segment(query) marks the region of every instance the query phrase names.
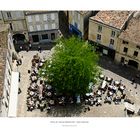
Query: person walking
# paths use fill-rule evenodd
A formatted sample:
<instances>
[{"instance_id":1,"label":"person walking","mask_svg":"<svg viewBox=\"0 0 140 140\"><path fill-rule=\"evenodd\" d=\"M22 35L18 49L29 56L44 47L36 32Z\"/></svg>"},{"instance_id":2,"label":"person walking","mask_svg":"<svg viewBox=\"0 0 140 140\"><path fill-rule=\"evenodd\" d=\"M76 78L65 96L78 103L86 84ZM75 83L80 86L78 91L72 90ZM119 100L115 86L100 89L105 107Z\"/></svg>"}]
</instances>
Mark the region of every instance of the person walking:
<instances>
[{"instance_id":1,"label":"person walking","mask_svg":"<svg viewBox=\"0 0 140 140\"><path fill-rule=\"evenodd\" d=\"M31 51L32 46L30 42L29 44L29 48Z\"/></svg>"},{"instance_id":2,"label":"person walking","mask_svg":"<svg viewBox=\"0 0 140 140\"><path fill-rule=\"evenodd\" d=\"M41 46L39 44L38 49L38 50L41 54Z\"/></svg>"}]
</instances>

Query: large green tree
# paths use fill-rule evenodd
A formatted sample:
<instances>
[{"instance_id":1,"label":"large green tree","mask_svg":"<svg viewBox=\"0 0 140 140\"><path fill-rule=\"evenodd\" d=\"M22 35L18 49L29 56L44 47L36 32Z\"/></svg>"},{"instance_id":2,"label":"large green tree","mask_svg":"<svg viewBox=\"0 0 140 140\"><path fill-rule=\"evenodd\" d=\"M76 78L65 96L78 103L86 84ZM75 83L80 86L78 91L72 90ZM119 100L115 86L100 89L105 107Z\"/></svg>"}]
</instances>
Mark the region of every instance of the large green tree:
<instances>
[{"instance_id":1,"label":"large green tree","mask_svg":"<svg viewBox=\"0 0 140 140\"><path fill-rule=\"evenodd\" d=\"M45 74L43 76L48 78L52 85L57 89L58 93L64 94L75 95L79 95L84 94L88 91L89 82L93 82L94 83L96 82L96 78L99 72L98 63L98 55L93 51L92 50L93 46L82 40L73 36L73 37L66 39L62 39L58 40L57 44L55 47L54 52L51 59L47 61L46 62L42 70L45 70Z\"/></svg>"}]
</instances>

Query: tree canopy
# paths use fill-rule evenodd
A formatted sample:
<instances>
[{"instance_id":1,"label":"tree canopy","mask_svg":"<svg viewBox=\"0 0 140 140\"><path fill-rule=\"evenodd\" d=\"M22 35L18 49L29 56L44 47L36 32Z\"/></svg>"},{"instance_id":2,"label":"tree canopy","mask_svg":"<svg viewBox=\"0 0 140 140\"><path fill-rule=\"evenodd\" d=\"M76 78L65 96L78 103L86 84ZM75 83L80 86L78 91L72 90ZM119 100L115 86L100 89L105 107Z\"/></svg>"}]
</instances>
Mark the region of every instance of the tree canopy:
<instances>
[{"instance_id":1,"label":"tree canopy","mask_svg":"<svg viewBox=\"0 0 140 140\"><path fill-rule=\"evenodd\" d=\"M88 91L89 83L91 82L95 83L96 82L96 78L99 73L98 62L99 59L97 54L93 51L91 51L92 46L87 42L84 41L79 38L73 36L73 37L66 39L59 39L55 47L54 52L50 60L47 60L44 66L40 71L45 70L45 74L43 76L48 78L54 88L57 89L58 93L72 95L79 95L84 94Z\"/></svg>"}]
</instances>

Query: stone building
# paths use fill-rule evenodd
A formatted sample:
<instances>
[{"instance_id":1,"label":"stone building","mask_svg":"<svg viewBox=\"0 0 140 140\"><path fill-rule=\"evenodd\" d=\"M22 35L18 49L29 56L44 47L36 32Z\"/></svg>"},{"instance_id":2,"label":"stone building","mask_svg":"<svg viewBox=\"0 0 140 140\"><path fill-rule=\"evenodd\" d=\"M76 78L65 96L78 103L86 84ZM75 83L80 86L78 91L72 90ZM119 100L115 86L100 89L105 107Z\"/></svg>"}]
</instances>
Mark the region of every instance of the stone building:
<instances>
[{"instance_id":1,"label":"stone building","mask_svg":"<svg viewBox=\"0 0 140 140\"><path fill-rule=\"evenodd\" d=\"M27 28L28 30L29 40L34 44L44 43L53 42L59 37L59 24L58 11L27 11L26 13L25 11L26 18Z\"/></svg>"},{"instance_id":2,"label":"stone building","mask_svg":"<svg viewBox=\"0 0 140 140\"><path fill-rule=\"evenodd\" d=\"M3 23L11 25L10 26L10 28L13 34L14 39L18 41L19 40L29 39L28 38L27 26L26 24L24 11L1 11L2 19L3 19Z\"/></svg>"},{"instance_id":3,"label":"stone building","mask_svg":"<svg viewBox=\"0 0 140 140\"><path fill-rule=\"evenodd\" d=\"M89 22L89 30L88 37L89 41L96 45L97 45L97 50L98 50L104 54L109 56L114 59L115 55L115 52L117 47L118 37L122 31L122 30L126 28L127 24L127 23L132 16L133 12L129 11L100 11L94 16L90 17Z\"/></svg>"},{"instance_id":4,"label":"stone building","mask_svg":"<svg viewBox=\"0 0 140 140\"><path fill-rule=\"evenodd\" d=\"M69 13L67 14L69 18L69 29L70 33L77 35L82 38L85 39L89 38L88 37L88 31L89 17L94 15L98 12L96 11L92 12L94 11L69 11Z\"/></svg>"},{"instance_id":5,"label":"stone building","mask_svg":"<svg viewBox=\"0 0 140 140\"><path fill-rule=\"evenodd\" d=\"M12 62L12 54L14 50L13 44L13 40L10 32L9 31L9 25L7 24L1 24L0 27L0 116L8 116L9 108L9 104L11 96L11 91L13 87L11 86L12 74L12 67L13 69ZM17 83L13 83L16 85L13 86L17 86L16 88L18 88L19 87L16 84Z\"/></svg>"},{"instance_id":6,"label":"stone building","mask_svg":"<svg viewBox=\"0 0 140 140\"><path fill-rule=\"evenodd\" d=\"M118 44L116 51L115 59L119 64L120 62L128 65L129 65L138 69L139 71L140 69L140 12L136 12L133 16L133 18L129 21L128 25L124 31L123 30L119 37Z\"/></svg>"}]
</instances>

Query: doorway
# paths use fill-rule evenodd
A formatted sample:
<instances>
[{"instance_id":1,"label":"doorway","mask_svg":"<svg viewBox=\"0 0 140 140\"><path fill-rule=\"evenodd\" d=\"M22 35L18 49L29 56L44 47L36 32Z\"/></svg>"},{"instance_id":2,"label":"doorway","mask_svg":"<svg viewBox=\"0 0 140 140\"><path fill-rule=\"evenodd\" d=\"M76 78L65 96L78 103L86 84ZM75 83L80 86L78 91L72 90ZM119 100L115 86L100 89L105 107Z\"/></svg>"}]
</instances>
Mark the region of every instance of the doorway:
<instances>
[{"instance_id":1,"label":"doorway","mask_svg":"<svg viewBox=\"0 0 140 140\"><path fill-rule=\"evenodd\" d=\"M133 67L138 68L138 63L137 62L133 60L129 60L128 65Z\"/></svg>"},{"instance_id":2,"label":"doorway","mask_svg":"<svg viewBox=\"0 0 140 140\"><path fill-rule=\"evenodd\" d=\"M39 42L39 36L37 35L32 35L33 42Z\"/></svg>"}]
</instances>

